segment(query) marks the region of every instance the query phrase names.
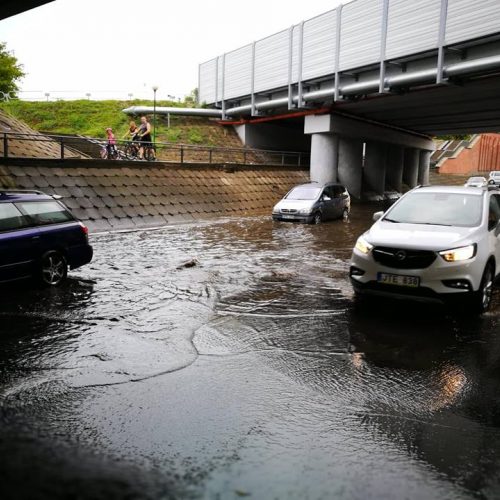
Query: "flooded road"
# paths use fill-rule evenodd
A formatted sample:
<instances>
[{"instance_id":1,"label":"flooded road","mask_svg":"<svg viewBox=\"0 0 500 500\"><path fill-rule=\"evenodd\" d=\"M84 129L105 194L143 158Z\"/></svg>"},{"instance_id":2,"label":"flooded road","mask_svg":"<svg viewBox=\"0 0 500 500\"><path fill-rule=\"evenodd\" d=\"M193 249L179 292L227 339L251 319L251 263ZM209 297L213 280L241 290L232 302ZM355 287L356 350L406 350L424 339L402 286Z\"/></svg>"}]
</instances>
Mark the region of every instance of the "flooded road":
<instances>
[{"instance_id":1,"label":"flooded road","mask_svg":"<svg viewBox=\"0 0 500 500\"><path fill-rule=\"evenodd\" d=\"M227 219L150 231L94 235L95 261L72 274L67 283L57 290L2 289L0 313L0 498L95 498L320 499L432 499L500 498L500 307L497 300L492 312L480 318L458 316L438 307L386 302L355 303L347 276L349 254L357 236L369 225L373 208L356 206L350 221L311 226L274 223L267 217Z\"/></svg>"}]
</instances>

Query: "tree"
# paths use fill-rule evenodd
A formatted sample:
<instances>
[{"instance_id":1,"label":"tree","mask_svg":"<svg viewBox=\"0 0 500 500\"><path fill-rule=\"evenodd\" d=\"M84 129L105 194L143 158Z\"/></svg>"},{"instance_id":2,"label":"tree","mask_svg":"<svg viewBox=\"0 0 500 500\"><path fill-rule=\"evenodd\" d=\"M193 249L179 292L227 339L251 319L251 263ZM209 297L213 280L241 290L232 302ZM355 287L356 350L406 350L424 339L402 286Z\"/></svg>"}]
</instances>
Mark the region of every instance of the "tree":
<instances>
[{"instance_id":1,"label":"tree","mask_svg":"<svg viewBox=\"0 0 500 500\"><path fill-rule=\"evenodd\" d=\"M185 96L184 100L185 104L189 107L195 106L197 104L198 100L198 88L196 88L191 91L189 95Z\"/></svg>"},{"instance_id":2,"label":"tree","mask_svg":"<svg viewBox=\"0 0 500 500\"><path fill-rule=\"evenodd\" d=\"M18 84L19 80L25 76L22 65L18 63L17 58L8 51L5 43L0 43L0 93L8 94L9 92L11 96L15 96L19 89Z\"/></svg>"}]
</instances>

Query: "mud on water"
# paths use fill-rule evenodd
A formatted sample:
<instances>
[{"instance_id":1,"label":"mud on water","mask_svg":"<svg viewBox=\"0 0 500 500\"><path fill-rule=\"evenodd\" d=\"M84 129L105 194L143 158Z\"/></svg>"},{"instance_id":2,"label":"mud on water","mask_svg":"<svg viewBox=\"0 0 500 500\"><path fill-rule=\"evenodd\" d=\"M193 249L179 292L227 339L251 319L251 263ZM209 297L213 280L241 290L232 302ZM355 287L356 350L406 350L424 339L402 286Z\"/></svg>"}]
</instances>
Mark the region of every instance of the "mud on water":
<instances>
[{"instance_id":1,"label":"mud on water","mask_svg":"<svg viewBox=\"0 0 500 500\"><path fill-rule=\"evenodd\" d=\"M0 494L2 498L214 498L351 498L417 499L498 498L500 494L500 310L497 297L493 311L479 319L429 306L379 301L359 304L354 301L347 277L349 254L357 236L370 225L371 207L356 207L350 220L314 226L274 223L268 217L236 218L168 227L160 230L104 234L92 237L96 256L93 264L73 272L65 285L55 290L33 290L25 285L1 290L0 315Z\"/></svg>"}]
</instances>

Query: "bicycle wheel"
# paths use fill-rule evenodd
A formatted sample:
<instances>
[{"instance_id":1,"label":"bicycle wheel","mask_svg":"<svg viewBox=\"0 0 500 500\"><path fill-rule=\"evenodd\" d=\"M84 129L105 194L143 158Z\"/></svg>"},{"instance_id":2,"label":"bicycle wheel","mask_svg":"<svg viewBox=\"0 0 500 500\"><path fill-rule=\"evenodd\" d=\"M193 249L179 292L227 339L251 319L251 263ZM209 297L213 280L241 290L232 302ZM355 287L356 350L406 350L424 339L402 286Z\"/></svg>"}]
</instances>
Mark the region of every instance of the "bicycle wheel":
<instances>
[{"instance_id":1,"label":"bicycle wheel","mask_svg":"<svg viewBox=\"0 0 500 500\"><path fill-rule=\"evenodd\" d=\"M151 147L146 147L144 151L144 159L148 161L153 161L156 159L155 156L154 149Z\"/></svg>"},{"instance_id":2,"label":"bicycle wheel","mask_svg":"<svg viewBox=\"0 0 500 500\"><path fill-rule=\"evenodd\" d=\"M104 146L100 151L100 155L101 159L105 160L108 159L108 153L106 148Z\"/></svg>"},{"instance_id":3,"label":"bicycle wheel","mask_svg":"<svg viewBox=\"0 0 500 500\"><path fill-rule=\"evenodd\" d=\"M136 153L136 148L131 144L127 144L124 149L124 154L126 158L131 160L136 158L137 154Z\"/></svg>"}]
</instances>

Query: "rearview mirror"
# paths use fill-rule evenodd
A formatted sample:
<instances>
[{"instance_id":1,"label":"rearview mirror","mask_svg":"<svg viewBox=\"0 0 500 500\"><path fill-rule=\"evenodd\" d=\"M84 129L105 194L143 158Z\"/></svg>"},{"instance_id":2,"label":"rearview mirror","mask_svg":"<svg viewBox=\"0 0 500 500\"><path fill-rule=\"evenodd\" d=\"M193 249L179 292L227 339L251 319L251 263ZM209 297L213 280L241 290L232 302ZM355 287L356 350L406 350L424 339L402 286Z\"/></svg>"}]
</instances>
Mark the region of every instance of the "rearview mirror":
<instances>
[{"instance_id":1,"label":"rearview mirror","mask_svg":"<svg viewBox=\"0 0 500 500\"><path fill-rule=\"evenodd\" d=\"M379 220L384 214L383 210L378 212L375 212L373 215L373 221L375 222Z\"/></svg>"}]
</instances>

